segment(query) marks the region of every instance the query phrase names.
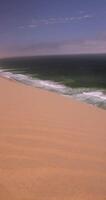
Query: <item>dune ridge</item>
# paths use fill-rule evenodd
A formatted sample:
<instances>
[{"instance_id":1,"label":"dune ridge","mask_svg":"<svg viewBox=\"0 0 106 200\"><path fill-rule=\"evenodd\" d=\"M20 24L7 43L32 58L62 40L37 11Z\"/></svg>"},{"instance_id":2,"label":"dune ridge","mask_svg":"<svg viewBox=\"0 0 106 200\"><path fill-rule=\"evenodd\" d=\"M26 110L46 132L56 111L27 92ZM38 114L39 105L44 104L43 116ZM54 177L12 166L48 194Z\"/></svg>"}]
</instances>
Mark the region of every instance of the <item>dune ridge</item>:
<instances>
[{"instance_id":1,"label":"dune ridge","mask_svg":"<svg viewBox=\"0 0 106 200\"><path fill-rule=\"evenodd\" d=\"M68 99L57 94L28 86L23 85L16 82L0 78L0 199L3 200L106 200L106 111L87 104Z\"/></svg>"}]
</instances>

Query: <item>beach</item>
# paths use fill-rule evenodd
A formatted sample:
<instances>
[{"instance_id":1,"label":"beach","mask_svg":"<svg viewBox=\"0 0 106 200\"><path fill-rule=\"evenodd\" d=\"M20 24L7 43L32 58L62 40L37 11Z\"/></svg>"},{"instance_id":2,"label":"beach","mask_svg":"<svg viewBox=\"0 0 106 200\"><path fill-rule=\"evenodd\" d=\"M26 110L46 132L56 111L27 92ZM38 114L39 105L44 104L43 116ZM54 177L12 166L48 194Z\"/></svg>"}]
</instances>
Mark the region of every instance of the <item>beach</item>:
<instances>
[{"instance_id":1,"label":"beach","mask_svg":"<svg viewBox=\"0 0 106 200\"><path fill-rule=\"evenodd\" d=\"M0 199L3 200L106 200L106 111L98 108L94 106L79 102L73 99L64 97L64 96L54 93L22 84L15 81L4 79L6 78L0 78Z\"/></svg>"}]
</instances>

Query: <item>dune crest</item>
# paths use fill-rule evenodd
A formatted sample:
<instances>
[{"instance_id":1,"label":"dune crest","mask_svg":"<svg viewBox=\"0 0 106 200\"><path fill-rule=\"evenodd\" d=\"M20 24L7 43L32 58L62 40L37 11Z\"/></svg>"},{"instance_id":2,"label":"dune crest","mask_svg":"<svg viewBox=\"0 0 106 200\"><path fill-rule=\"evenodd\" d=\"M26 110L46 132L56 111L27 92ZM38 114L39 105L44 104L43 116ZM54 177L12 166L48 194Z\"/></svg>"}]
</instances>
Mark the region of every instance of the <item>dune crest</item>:
<instances>
[{"instance_id":1,"label":"dune crest","mask_svg":"<svg viewBox=\"0 0 106 200\"><path fill-rule=\"evenodd\" d=\"M0 200L7 200L52 200L106 200L106 111L87 104L78 102L44 90L34 88L1 78L0 79Z\"/></svg>"}]
</instances>

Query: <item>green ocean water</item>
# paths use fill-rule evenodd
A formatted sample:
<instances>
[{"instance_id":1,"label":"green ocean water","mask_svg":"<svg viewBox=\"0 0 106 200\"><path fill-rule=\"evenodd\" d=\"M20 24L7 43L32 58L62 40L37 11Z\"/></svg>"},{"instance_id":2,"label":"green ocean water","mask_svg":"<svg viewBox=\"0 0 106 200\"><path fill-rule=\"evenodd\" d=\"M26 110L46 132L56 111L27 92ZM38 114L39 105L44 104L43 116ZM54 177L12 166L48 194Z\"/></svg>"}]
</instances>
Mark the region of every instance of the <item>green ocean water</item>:
<instances>
[{"instance_id":1,"label":"green ocean water","mask_svg":"<svg viewBox=\"0 0 106 200\"><path fill-rule=\"evenodd\" d=\"M106 55L70 55L72 56L66 55L68 56L45 56L29 57L13 58L1 59L0 62L0 68L6 72L8 77L10 76L16 80L23 82L27 84L38 86L42 85L42 88L52 90L66 95L78 97L78 99L97 105L97 106L105 108L106 106ZM3 75L3 71L1 71L2 73L1 74ZM10 73L11 71L12 75ZM26 75L24 76L21 75Z\"/></svg>"},{"instance_id":2,"label":"green ocean water","mask_svg":"<svg viewBox=\"0 0 106 200\"><path fill-rule=\"evenodd\" d=\"M34 77L40 78L44 80L50 80L62 83L68 86L75 87L85 87L102 88L106 88L106 55L79 55L75 56L53 56L35 57L15 58L10 59L6 59L0 60L0 66L9 70L12 70L21 73L26 74L30 74Z\"/></svg>"}]
</instances>

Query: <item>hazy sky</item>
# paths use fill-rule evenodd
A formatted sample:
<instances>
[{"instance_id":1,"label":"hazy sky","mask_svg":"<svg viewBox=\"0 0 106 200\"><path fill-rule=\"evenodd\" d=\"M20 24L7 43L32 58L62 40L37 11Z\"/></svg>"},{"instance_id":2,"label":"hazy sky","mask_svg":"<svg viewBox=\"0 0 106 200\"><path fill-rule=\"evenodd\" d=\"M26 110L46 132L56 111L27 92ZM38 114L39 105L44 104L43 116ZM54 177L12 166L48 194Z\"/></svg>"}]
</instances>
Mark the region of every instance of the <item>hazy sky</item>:
<instances>
[{"instance_id":1,"label":"hazy sky","mask_svg":"<svg viewBox=\"0 0 106 200\"><path fill-rule=\"evenodd\" d=\"M106 53L106 0L43 0L0 0L0 57L28 55L49 54L64 54L87 53Z\"/></svg>"}]
</instances>

